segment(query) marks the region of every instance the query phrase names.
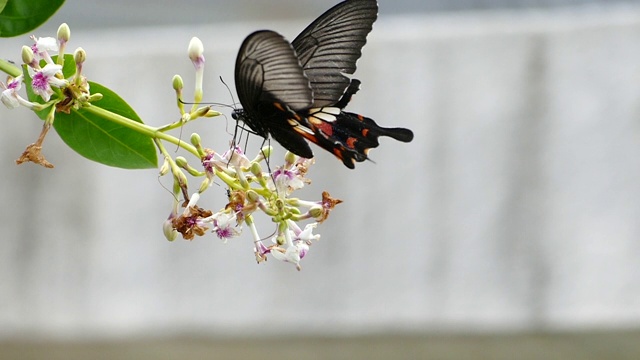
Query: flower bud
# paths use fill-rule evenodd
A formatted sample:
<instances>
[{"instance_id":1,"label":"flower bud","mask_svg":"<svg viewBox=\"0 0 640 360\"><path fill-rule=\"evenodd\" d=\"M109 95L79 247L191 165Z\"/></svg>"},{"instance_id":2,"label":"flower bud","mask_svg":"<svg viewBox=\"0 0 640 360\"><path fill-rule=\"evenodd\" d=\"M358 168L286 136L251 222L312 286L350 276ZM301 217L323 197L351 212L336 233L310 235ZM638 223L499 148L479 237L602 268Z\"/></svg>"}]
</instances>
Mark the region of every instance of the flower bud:
<instances>
[{"instance_id":1,"label":"flower bud","mask_svg":"<svg viewBox=\"0 0 640 360\"><path fill-rule=\"evenodd\" d=\"M179 167L184 168L188 167L188 162L185 157L179 156L174 160Z\"/></svg>"},{"instance_id":2,"label":"flower bud","mask_svg":"<svg viewBox=\"0 0 640 360\"><path fill-rule=\"evenodd\" d=\"M181 91L183 88L184 84L182 79L180 75L174 75L173 79L172 80L172 85L175 91Z\"/></svg>"},{"instance_id":3,"label":"flower bud","mask_svg":"<svg viewBox=\"0 0 640 360\"><path fill-rule=\"evenodd\" d=\"M203 116L206 117L214 117L222 115L223 114L219 112L214 110L209 107L208 112Z\"/></svg>"},{"instance_id":4,"label":"flower bud","mask_svg":"<svg viewBox=\"0 0 640 360\"><path fill-rule=\"evenodd\" d=\"M178 170L174 172L174 176L180 188L181 188L184 186L186 187L188 183L188 181L186 175L181 171Z\"/></svg>"},{"instance_id":5,"label":"flower bud","mask_svg":"<svg viewBox=\"0 0 640 360\"><path fill-rule=\"evenodd\" d=\"M206 177L205 177L199 188L198 192L201 193L203 192L211 186L212 182L210 178Z\"/></svg>"},{"instance_id":6,"label":"flower bud","mask_svg":"<svg viewBox=\"0 0 640 360\"><path fill-rule=\"evenodd\" d=\"M34 54L32 49L28 46L24 46L23 45L21 54L23 63L30 65L34 62Z\"/></svg>"},{"instance_id":7,"label":"flower bud","mask_svg":"<svg viewBox=\"0 0 640 360\"><path fill-rule=\"evenodd\" d=\"M207 107L202 107L197 109L194 115L194 119L196 117L200 117L204 116L209 112L210 108L210 106L205 106Z\"/></svg>"},{"instance_id":8,"label":"flower bud","mask_svg":"<svg viewBox=\"0 0 640 360\"><path fill-rule=\"evenodd\" d=\"M103 97L104 96L100 93L94 93L90 95L88 99L89 102L98 101L102 99Z\"/></svg>"},{"instance_id":9,"label":"flower bud","mask_svg":"<svg viewBox=\"0 0 640 360\"><path fill-rule=\"evenodd\" d=\"M75 50L74 55L74 61L75 61L77 66L83 64L86 59L86 52L83 48L79 47Z\"/></svg>"},{"instance_id":10,"label":"flower bud","mask_svg":"<svg viewBox=\"0 0 640 360\"><path fill-rule=\"evenodd\" d=\"M252 162L250 166L250 170L252 174L256 176L258 179L262 178L262 170L260 164L256 162Z\"/></svg>"},{"instance_id":11,"label":"flower bud","mask_svg":"<svg viewBox=\"0 0 640 360\"><path fill-rule=\"evenodd\" d=\"M193 133L190 138L191 144L197 147L201 145L201 138L199 134L197 133Z\"/></svg>"},{"instance_id":12,"label":"flower bud","mask_svg":"<svg viewBox=\"0 0 640 360\"><path fill-rule=\"evenodd\" d=\"M249 202L254 203L258 201L259 201L260 197L254 190L250 190L246 192L246 197Z\"/></svg>"},{"instance_id":13,"label":"flower bud","mask_svg":"<svg viewBox=\"0 0 640 360\"><path fill-rule=\"evenodd\" d=\"M312 217L316 219L324 218L324 211L322 207L322 206L317 205L319 206L314 206L310 208L309 212Z\"/></svg>"},{"instance_id":14,"label":"flower bud","mask_svg":"<svg viewBox=\"0 0 640 360\"><path fill-rule=\"evenodd\" d=\"M165 158L165 159L159 171L159 176L163 176L167 174L168 173L170 169L170 165L168 159Z\"/></svg>"},{"instance_id":15,"label":"flower bud","mask_svg":"<svg viewBox=\"0 0 640 360\"><path fill-rule=\"evenodd\" d=\"M57 33L57 37L61 44L63 44L69 41L70 37L70 30L69 26L65 23L64 23L59 26Z\"/></svg>"},{"instance_id":16,"label":"flower bud","mask_svg":"<svg viewBox=\"0 0 640 360\"><path fill-rule=\"evenodd\" d=\"M196 106L202 100L203 94L203 75L205 59L203 55L204 48L202 42L197 37L193 37L190 42L188 50L189 57L191 60L196 70L196 75L194 95L194 103L193 110Z\"/></svg>"},{"instance_id":17,"label":"flower bud","mask_svg":"<svg viewBox=\"0 0 640 360\"><path fill-rule=\"evenodd\" d=\"M289 151L287 151L285 155L285 167L290 167L296 160L296 155Z\"/></svg>"},{"instance_id":18,"label":"flower bud","mask_svg":"<svg viewBox=\"0 0 640 360\"><path fill-rule=\"evenodd\" d=\"M240 186L244 189L249 189L250 187L250 185L244 173L241 169L237 169L236 174L239 181Z\"/></svg>"},{"instance_id":19,"label":"flower bud","mask_svg":"<svg viewBox=\"0 0 640 360\"><path fill-rule=\"evenodd\" d=\"M190 41L188 48L188 55L189 57L196 67L196 69L204 65L205 60L203 55L204 49L203 44L199 38L193 37Z\"/></svg>"},{"instance_id":20,"label":"flower bud","mask_svg":"<svg viewBox=\"0 0 640 360\"><path fill-rule=\"evenodd\" d=\"M178 232L173 228L172 219L167 219L163 224L163 231L164 235L168 241L173 241L177 238L178 234Z\"/></svg>"}]
</instances>

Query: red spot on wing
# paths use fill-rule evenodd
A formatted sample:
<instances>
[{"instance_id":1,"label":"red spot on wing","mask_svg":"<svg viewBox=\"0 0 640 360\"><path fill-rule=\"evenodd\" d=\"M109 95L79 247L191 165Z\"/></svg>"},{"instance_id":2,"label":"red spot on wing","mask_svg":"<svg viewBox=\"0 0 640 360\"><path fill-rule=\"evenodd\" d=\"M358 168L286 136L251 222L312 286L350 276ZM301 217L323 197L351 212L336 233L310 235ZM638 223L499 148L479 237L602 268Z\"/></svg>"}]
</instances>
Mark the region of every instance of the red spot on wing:
<instances>
[{"instance_id":1,"label":"red spot on wing","mask_svg":"<svg viewBox=\"0 0 640 360\"><path fill-rule=\"evenodd\" d=\"M346 144L348 148L353 149L355 148L355 144L357 143L357 139L353 137L348 137L346 141Z\"/></svg>"},{"instance_id":2,"label":"red spot on wing","mask_svg":"<svg viewBox=\"0 0 640 360\"><path fill-rule=\"evenodd\" d=\"M317 128L321 131L328 136L332 136L333 134L333 128L331 124L324 122L320 122L322 123L317 124Z\"/></svg>"}]
</instances>

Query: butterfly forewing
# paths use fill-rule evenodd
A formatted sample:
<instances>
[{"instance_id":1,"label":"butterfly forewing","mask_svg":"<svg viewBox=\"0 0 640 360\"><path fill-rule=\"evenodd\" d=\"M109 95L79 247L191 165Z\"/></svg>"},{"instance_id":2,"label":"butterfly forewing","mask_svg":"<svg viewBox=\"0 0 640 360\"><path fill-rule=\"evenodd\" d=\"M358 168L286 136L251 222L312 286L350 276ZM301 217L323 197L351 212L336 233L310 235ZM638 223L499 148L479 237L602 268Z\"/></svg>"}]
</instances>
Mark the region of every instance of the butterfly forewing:
<instances>
[{"instance_id":1,"label":"butterfly forewing","mask_svg":"<svg viewBox=\"0 0 640 360\"><path fill-rule=\"evenodd\" d=\"M245 111L251 114L259 102L272 102L276 101L285 104L293 110L299 110L307 108L311 105L313 97L309 81L300 65L299 61L290 43L277 33L272 31L259 31L253 33L246 38L241 47L236 61L235 78L236 86L240 101Z\"/></svg>"},{"instance_id":2,"label":"butterfly forewing","mask_svg":"<svg viewBox=\"0 0 640 360\"><path fill-rule=\"evenodd\" d=\"M356 63L361 55L361 50L366 42L366 38L372 27L377 17L378 7L376 0L350 0L340 3L327 11L301 32L292 43L306 75L310 80L314 95L314 106L319 107L333 105L340 99L351 80L343 74L353 74L356 69Z\"/></svg>"},{"instance_id":3,"label":"butterfly forewing","mask_svg":"<svg viewBox=\"0 0 640 360\"><path fill-rule=\"evenodd\" d=\"M237 92L243 109L236 112L240 119L259 135L266 138L270 135L287 149L303 157L313 157L312 152L305 140L298 135L289 122L289 118L297 116L295 112L308 108L312 103L313 96L309 81L305 75L291 44L280 35L272 31L259 31L253 33L246 38L241 47L236 61L235 78Z\"/></svg>"}]
</instances>

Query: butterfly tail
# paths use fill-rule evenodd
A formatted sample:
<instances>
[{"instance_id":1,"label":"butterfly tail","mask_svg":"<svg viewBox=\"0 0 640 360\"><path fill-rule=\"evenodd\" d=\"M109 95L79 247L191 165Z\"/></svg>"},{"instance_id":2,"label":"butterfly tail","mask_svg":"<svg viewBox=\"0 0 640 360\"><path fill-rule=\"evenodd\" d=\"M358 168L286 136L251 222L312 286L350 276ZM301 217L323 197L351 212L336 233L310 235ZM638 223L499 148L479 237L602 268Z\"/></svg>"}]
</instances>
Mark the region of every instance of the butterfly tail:
<instances>
[{"instance_id":1,"label":"butterfly tail","mask_svg":"<svg viewBox=\"0 0 640 360\"><path fill-rule=\"evenodd\" d=\"M350 113L344 113L353 120L361 121L362 125L362 132L368 132L366 137L371 137L376 139L381 136L385 136L390 137L398 141L405 142L411 142L414 136L412 131L408 129L404 128L388 128L382 127L378 125L371 119L358 114Z\"/></svg>"},{"instance_id":2,"label":"butterfly tail","mask_svg":"<svg viewBox=\"0 0 640 360\"><path fill-rule=\"evenodd\" d=\"M336 118L334 128L346 129L349 131L344 131L346 137L349 143L353 143L355 147L364 151L370 148L374 148L379 145L378 138L382 136L390 137L401 142L409 142L413 140L413 132L405 128L387 128L379 126L375 121L370 118L358 114L347 112L342 112Z\"/></svg>"}]
</instances>

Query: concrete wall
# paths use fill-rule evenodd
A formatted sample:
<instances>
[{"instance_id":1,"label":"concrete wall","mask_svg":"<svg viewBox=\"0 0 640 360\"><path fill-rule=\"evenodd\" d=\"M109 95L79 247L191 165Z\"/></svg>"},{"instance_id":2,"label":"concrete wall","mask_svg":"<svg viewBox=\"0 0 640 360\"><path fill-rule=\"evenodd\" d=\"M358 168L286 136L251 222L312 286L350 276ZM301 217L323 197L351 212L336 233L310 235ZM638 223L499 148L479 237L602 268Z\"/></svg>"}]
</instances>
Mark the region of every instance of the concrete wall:
<instances>
[{"instance_id":1,"label":"concrete wall","mask_svg":"<svg viewBox=\"0 0 640 360\"><path fill-rule=\"evenodd\" d=\"M386 141L370 154L377 164L366 163L351 172L329 155L317 151L317 164L310 173L313 183L304 197L314 199L325 189L345 201L319 229L322 239L304 260L302 273L276 261L255 265L250 234L224 245L215 237L169 243L162 237L161 224L170 210L171 197L158 182L155 171L127 171L99 166L74 154L52 133L46 141L45 154L57 167L53 171L27 164L16 168L13 162L36 137L42 124L24 109L0 111L4 130L0 135L2 176L0 230L0 336L84 336L169 334L189 331L197 334L352 333L403 331L454 331L529 330L639 327L640 319L640 7L618 7L596 12L576 8L543 12L480 13L379 19L371 35L356 75L364 84L349 109L371 116L381 124L411 127L417 136L410 145ZM72 33L71 49L81 45L87 52L86 75L114 89L130 102L147 123L160 125L177 119L170 78L178 72L190 87L192 69L185 52L191 35L203 38L207 59L205 99L230 103L229 94L216 78L221 75L232 84L235 55L241 40L257 25L241 25L81 33ZM209 146L221 151L228 145L231 117L206 120L185 130L182 138L197 130ZM213 209L225 206L224 189L213 187L203 202ZM20 40L3 41L3 56L19 56ZM292 38L305 24L283 24L277 29ZM259 228L264 237L273 230L267 222Z\"/></svg>"}]
</instances>

